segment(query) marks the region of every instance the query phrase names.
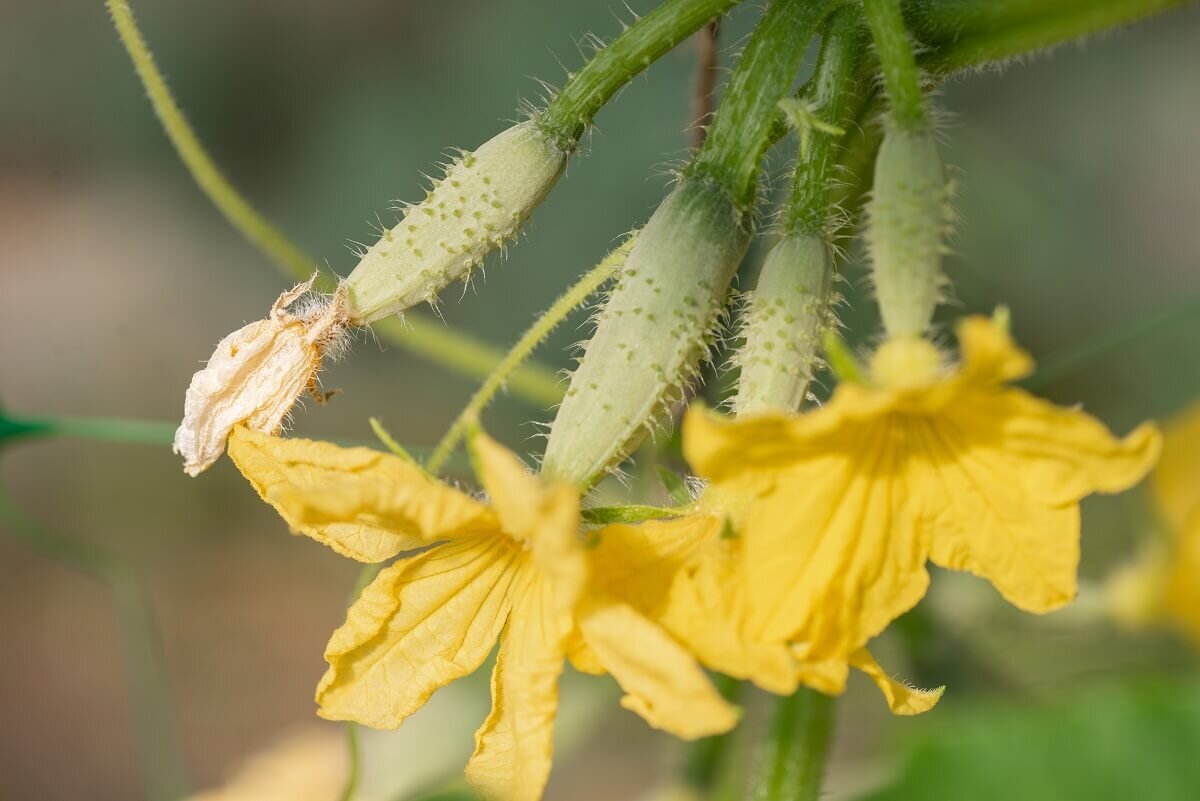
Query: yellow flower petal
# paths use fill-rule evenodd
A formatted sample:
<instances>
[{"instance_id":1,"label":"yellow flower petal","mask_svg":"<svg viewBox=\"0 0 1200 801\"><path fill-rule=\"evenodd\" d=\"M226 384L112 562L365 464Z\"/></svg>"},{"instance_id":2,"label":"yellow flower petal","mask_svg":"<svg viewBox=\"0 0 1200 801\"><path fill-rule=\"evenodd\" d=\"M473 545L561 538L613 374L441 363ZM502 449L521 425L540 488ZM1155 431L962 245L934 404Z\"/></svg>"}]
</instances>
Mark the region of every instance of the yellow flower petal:
<instances>
[{"instance_id":1,"label":"yellow flower petal","mask_svg":"<svg viewBox=\"0 0 1200 801\"><path fill-rule=\"evenodd\" d=\"M929 690L914 688L893 679L885 673L869 652L864 647L850 657L850 664L865 673L877 686L883 694L892 712L897 715L907 716L921 714L933 708L944 694L945 687Z\"/></svg>"},{"instance_id":2,"label":"yellow flower petal","mask_svg":"<svg viewBox=\"0 0 1200 801\"><path fill-rule=\"evenodd\" d=\"M694 408L686 414L683 425L683 450L688 463L701 475L715 482L729 482L751 472L761 474L765 480L772 472L791 467L801 456L791 436L791 417L783 414L767 413L740 417L736 422L700 408Z\"/></svg>"},{"instance_id":3,"label":"yellow flower petal","mask_svg":"<svg viewBox=\"0 0 1200 801\"><path fill-rule=\"evenodd\" d=\"M1143 478L1158 459L1162 439L1155 424L1143 424L1121 440L1113 436L1102 423L1077 408L1062 408L1013 388L1001 391L968 393L961 402L946 409L936 424L939 429L954 432L965 446L984 454L989 461L1002 460L1009 472L1009 481L1019 481L1031 497L1054 506L1074 503L1094 492L1113 493L1128 489Z\"/></svg>"},{"instance_id":4,"label":"yellow flower petal","mask_svg":"<svg viewBox=\"0 0 1200 801\"><path fill-rule=\"evenodd\" d=\"M800 664L798 676L801 683L808 687L829 695L839 695L843 693L846 687L849 671L849 662L843 658L823 661L807 661Z\"/></svg>"},{"instance_id":5,"label":"yellow flower petal","mask_svg":"<svg viewBox=\"0 0 1200 801\"><path fill-rule=\"evenodd\" d=\"M1200 404L1196 404L1168 424L1161 458L1154 476L1154 490L1159 509L1167 526L1176 531L1182 529L1200 513Z\"/></svg>"},{"instance_id":6,"label":"yellow flower petal","mask_svg":"<svg viewBox=\"0 0 1200 801\"><path fill-rule=\"evenodd\" d=\"M450 542L401 560L381 572L350 608L346 623L333 634L324 654L330 666L319 685L316 696L322 718L354 721L378 728L394 728L425 703L435 690L474 671L488 656L509 614L513 584L524 575L522 553L503 537L493 536Z\"/></svg>"},{"instance_id":7,"label":"yellow flower petal","mask_svg":"<svg viewBox=\"0 0 1200 801\"><path fill-rule=\"evenodd\" d=\"M503 634L492 680L493 707L487 719L476 735L476 748L466 768L467 778L487 801L538 801L550 774L553 746L553 729L557 706L557 682L563 667L563 653L571 622L559 612L562 603L554 598L554 585L542 577L533 575L520 591Z\"/></svg>"},{"instance_id":8,"label":"yellow flower petal","mask_svg":"<svg viewBox=\"0 0 1200 801\"><path fill-rule=\"evenodd\" d=\"M967 383L982 384L998 384L1019 379L1032 372L1034 364L1028 353L1016 346L1009 334L1003 330L991 319L980 316L972 316L961 319L955 328L960 347L962 363L960 369L961 380Z\"/></svg>"},{"instance_id":9,"label":"yellow flower petal","mask_svg":"<svg viewBox=\"0 0 1200 801\"><path fill-rule=\"evenodd\" d=\"M579 625L584 638L594 651L600 662L614 677L626 693L621 702L622 706L639 714L651 725L688 740L724 732L736 725L738 718L737 710L723 699L691 654L659 627L625 604L600 601L589 605L580 615Z\"/></svg>"},{"instance_id":10,"label":"yellow flower petal","mask_svg":"<svg viewBox=\"0 0 1200 801\"><path fill-rule=\"evenodd\" d=\"M913 427L913 437L920 440L925 459L913 463L907 492L925 508L932 561L941 566L970 572L988 579L1009 602L1030 612L1047 612L1068 603L1076 596L1080 541L1079 506L1047 506L1028 496L1019 477L1024 462L1001 452L988 452L971 448L970 432L957 433L947 427L931 424Z\"/></svg>"},{"instance_id":11,"label":"yellow flower petal","mask_svg":"<svg viewBox=\"0 0 1200 801\"><path fill-rule=\"evenodd\" d=\"M702 548L718 538L724 522L720 516L694 512L674 519L647 521L638 525L612 524L594 532L595 545L586 552L592 574L592 585L597 591L617 598L651 617L656 617L666 599L672 579L676 572Z\"/></svg>"},{"instance_id":12,"label":"yellow flower petal","mask_svg":"<svg viewBox=\"0 0 1200 801\"><path fill-rule=\"evenodd\" d=\"M582 592L586 574L586 563L579 534L579 498L576 490L566 485L549 485L531 473L515 455L484 434L478 433L471 438L471 452L481 479L504 532L529 548L535 565L557 584L555 597L570 608Z\"/></svg>"},{"instance_id":13,"label":"yellow flower petal","mask_svg":"<svg viewBox=\"0 0 1200 801\"><path fill-rule=\"evenodd\" d=\"M395 456L366 448L344 448L325 442L267 436L239 426L230 437L229 455L260 496L276 509L292 529L325 544L345 556L365 562L378 562L439 539L456 538L477 531L495 530L495 516L486 506L455 490L428 478L419 468Z\"/></svg>"},{"instance_id":14,"label":"yellow flower petal","mask_svg":"<svg viewBox=\"0 0 1200 801\"><path fill-rule=\"evenodd\" d=\"M743 525L745 572L750 603L750 627L755 636L766 641L797 641L804 661L845 659L922 598L930 581L925 566L929 538L913 513L904 474L907 443L904 433L886 421L847 427L837 447L779 475L776 490L758 501Z\"/></svg>"},{"instance_id":15,"label":"yellow flower petal","mask_svg":"<svg viewBox=\"0 0 1200 801\"><path fill-rule=\"evenodd\" d=\"M669 599L659 621L705 665L726 675L750 680L767 691L785 695L794 692L798 681L797 664L785 642L760 641L749 634L746 623L747 601L744 581L740 572L740 549L737 541L713 541L706 546L703 556L678 571L671 583Z\"/></svg>"}]
</instances>

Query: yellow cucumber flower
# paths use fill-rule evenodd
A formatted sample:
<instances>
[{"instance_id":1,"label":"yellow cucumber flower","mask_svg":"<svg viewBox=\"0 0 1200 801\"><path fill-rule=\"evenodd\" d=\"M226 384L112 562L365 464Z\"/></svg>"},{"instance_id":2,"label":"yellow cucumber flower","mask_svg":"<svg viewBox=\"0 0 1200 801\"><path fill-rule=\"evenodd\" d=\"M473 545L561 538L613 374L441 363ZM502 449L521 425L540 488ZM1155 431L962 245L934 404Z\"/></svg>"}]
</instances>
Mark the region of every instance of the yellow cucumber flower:
<instances>
[{"instance_id":1,"label":"yellow cucumber flower","mask_svg":"<svg viewBox=\"0 0 1200 801\"><path fill-rule=\"evenodd\" d=\"M1159 622L1167 622L1175 626L1200 648L1200 404L1196 404L1166 426L1162 456L1153 476L1152 485L1156 510L1163 528L1163 536L1145 545L1137 559L1117 572L1109 581L1108 599L1111 610L1121 622L1137 627Z\"/></svg>"},{"instance_id":2,"label":"yellow cucumber flower","mask_svg":"<svg viewBox=\"0 0 1200 801\"><path fill-rule=\"evenodd\" d=\"M591 554L598 582L611 597L619 597L659 623L710 668L734 677L751 680L763 689L780 695L792 694L801 683L828 694L839 694L844 690L849 666L857 667L873 679L894 714L911 715L930 710L942 696L942 689L920 690L894 680L880 668L866 648L860 648L845 661L815 664L803 661L787 641L768 641L758 637L749 615L740 539L732 533L730 521L738 514L707 497L698 503L698 508L676 519L652 521L637 525L612 525L603 529Z\"/></svg>"},{"instance_id":3,"label":"yellow cucumber flower","mask_svg":"<svg viewBox=\"0 0 1200 801\"><path fill-rule=\"evenodd\" d=\"M931 343L917 337L887 340L874 355L867 383L842 382L824 408L805 414L764 414L727 421L708 413L691 413L684 428L684 452L694 469L720 490L754 498L740 527L748 622L755 640L793 642L800 658L811 663L846 660L924 596L929 582L926 562L983 576L1011 603L1030 612L1047 612L1068 603L1076 594L1080 526L1078 501L1091 492L1119 492L1140 480L1157 458L1161 438L1153 424L1145 424L1120 441L1080 409L1057 407L1006 384L1029 373L1033 363L996 322L974 316L958 325L961 362L948 366Z\"/></svg>"},{"instance_id":4,"label":"yellow cucumber flower","mask_svg":"<svg viewBox=\"0 0 1200 801\"><path fill-rule=\"evenodd\" d=\"M580 531L579 498L575 488L545 482L529 473L517 457L481 433L472 438L472 454L488 503L444 485L405 459L364 448L343 448L327 443L265 436L242 427L230 438L229 455L263 498L297 531L363 561L382 561L419 547L426 549L399 557L366 587L325 649L329 667L315 693L322 717L395 729L441 687L476 670L500 641L492 683L493 709L476 736L476 748L467 768L468 778L488 800L534 801L540 797L550 771L558 679L567 651L586 647L597 663L593 672L609 671L627 693L623 703L655 726L687 739L726 731L736 723L738 713L722 699L690 654L664 631L634 609L589 584L589 564Z\"/></svg>"}]
</instances>

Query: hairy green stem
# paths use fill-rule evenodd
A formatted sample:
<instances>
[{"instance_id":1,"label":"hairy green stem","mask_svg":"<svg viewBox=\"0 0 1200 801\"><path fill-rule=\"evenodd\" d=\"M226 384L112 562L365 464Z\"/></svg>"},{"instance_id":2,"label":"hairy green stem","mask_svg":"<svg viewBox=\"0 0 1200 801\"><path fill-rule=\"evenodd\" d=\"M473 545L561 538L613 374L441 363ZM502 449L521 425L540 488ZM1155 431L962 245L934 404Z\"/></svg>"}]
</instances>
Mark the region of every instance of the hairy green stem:
<instances>
[{"instance_id":1,"label":"hairy green stem","mask_svg":"<svg viewBox=\"0 0 1200 801\"><path fill-rule=\"evenodd\" d=\"M177 154L199 188L231 225L285 274L297 281L305 281L321 268L250 204L219 169L190 126L172 95L133 16L128 0L105 0L118 34L146 91L152 107ZM473 337L447 328L443 324L410 314L404 321L392 320L374 327L378 335L407 350L455 372L472 377L485 377L502 356L499 351ZM512 377L511 388L514 395L540 406L556 402L560 396L554 371L544 367L528 364ZM328 290L335 284L333 275L323 272L317 287Z\"/></svg>"},{"instance_id":2,"label":"hairy green stem","mask_svg":"<svg viewBox=\"0 0 1200 801\"><path fill-rule=\"evenodd\" d=\"M1194 4L1195 0L905 0L904 17L922 45L920 64L932 73L941 74L1001 61L1132 24L1171 10Z\"/></svg>"},{"instance_id":3,"label":"hairy green stem","mask_svg":"<svg viewBox=\"0 0 1200 801\"><path fill-rule=\"evenodd\" d=\"M891 118L902 129L912 131L926 129L929 123L912 41L903 18L899 0L863 0L863 7L882 69L884 83L891 105Z\"/></svg>"},{"instance_id":4,"label":"hairy green stem","mask_svg":"<svg viewBox=\"0 0 1200 801\"><path fill-rule=\"evenodd\" d=\"M428 472L437 474L467 430L519 366L531 355L533 351L551 332L560 323L613 275L624 261L636 239L636 234L629 237L557 299L518 340L483 383L436 446L427 465Z\"/></svg>"},{"instance_id":5,"label":"hairy green stem","mask_svg":"<svg viewBox=\"0 0 1200 801\"><path fill-rule=\"evenodd\" d=\"M538 118L538 125L566 151L573 149L598 112L616 92L680 42L709 22L718 18L742 0L667 0L651 12L638 19L571 77Z\"/></svg>"},{"instance_id":6,"label":"hairy green stem","mask_svg":"<svg viewBox=\"0 0 1200 801\"><path fill-rule=\"evenodd\" d=\"M811 104L811 110L827 123L847 130L854 119L847 114L855 89L854 74L862 46L861 11L852 4L832 14L823 39L817 69L807 98ZM783 219L782 233L802 232L820 235L827 232L830 214L830 186L842 138L825 133L815 133L806 153L802 152L796 163L789 203Z\"/></svg>"},{"instance_id":7,"label":"hairy green stem","mask_svg":"<svg viewBox=\"0 0 1200 801\"><path fill-rule=\"evenodd\" d=\"M778 102L787 92L803 59L807 43L823 19L840 0L775 0L767 9L763 21L747 45L727 86L702 148L685 170L686 175L708 177L728 190L736 206L748 209L754 202L762 157L769 145Z\"/></svg>"},{"instance_id":8,"label":"hairy green stem","mask_svg":"<svg viewBox=\"0 0 1200 801\"><path fill-rule=\"evenodd\" d=\"M754 801L815 801L819 796L825 761L830 741L833 721L833 698L803 686L791 696L778 698L774 703L752 797Z\"/></svg>"},{"instance_id":9,"label":"hairy green stem","mask_svg":"<svg viewBox=\"0 0 1200 801\"><path fill-rule=\"evenodd\" d=\"M170 701L169 689L160 649L157 627L148 593L132 568L119 555L100 546L64 537L31 518L14 505L0 484L0 523L45 557L103 582L111 592L122 644L136 737L141 754L140 762L146 797L150 801L178 801L189 794L189 782Z\"/></svg>"}]
</instances>

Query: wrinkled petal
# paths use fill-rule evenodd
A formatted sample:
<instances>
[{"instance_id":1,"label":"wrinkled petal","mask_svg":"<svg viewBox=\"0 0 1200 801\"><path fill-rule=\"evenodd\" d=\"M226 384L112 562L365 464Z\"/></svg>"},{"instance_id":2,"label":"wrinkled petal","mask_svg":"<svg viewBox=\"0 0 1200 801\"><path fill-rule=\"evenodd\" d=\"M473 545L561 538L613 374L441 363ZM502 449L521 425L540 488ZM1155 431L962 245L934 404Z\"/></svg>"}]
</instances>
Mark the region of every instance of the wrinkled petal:
<instances>
[{"instance_id":1,"label":"wrinkled petal","mask_svg":"<svg viewBox=\"0 0 1200 801\"><path fill-rule=\"evenodd\" d=\"M635 525L617 524L609 525L593 533L594 545L587 551L592 577L592 585L597 591L617 598L651 617L658 616L676 572L706 546L717 540L724 522L719 516L702 513L695 513L668 520L654 520Z\"/></svg>"},{"instance_id":2,"label":"wrinkled petal","mask_svg":"<svg viewBox=\"0 0 1200 801\"><path fill-rule=\"evenodd\" d=\"M1062 505L1076 502L1094 492L1114 493L1126 490L1141 480L1157 461L1162 439L1155 424L1143 424L1121 440L1113 436L1103 424L1078 408L1062 408L1013 388L999 392L975 392L947 410L938 427L958 431L971 447L988 453L987 460L1003 465L1011 480L1021 482L1031 496L1046 504Z\"/></svg>"},{"instance_id":3,"label":"wrinkled petal","mask_svg":"<svg viewBox=\"0 0 1200 801\"><path fill-rule=\"evenodd\" d=\"M752 637L746 626L747 601L744 581L740 572L740 550L733 541L714 541L707 546L703 556L678 571L671 582L669 597L659 621L703 663L713 669L735 678L748 679L769 692L786 695L794 691L798 681L797 663L785 641L764 642Z\"/></svg>"},{"instance_id":4,"label":"wrinkled petal","mask_svg":"<svg viewBox=\"0 0 1200 801\"><path fill-rule=\"evenodd\" d=\"M946 568L969 571L990 581L1009 602L1030 612L1047 612L1072 601L1077 591L1077 571L1080 555L1080 522L1078 505L1048 506L1027 495L1011 461L989 462L990 454L971 449L969 434L958 434L948 427L931 424L914 428L914 435L922 440L925 459L914 464L908 492L924 507L932 561Z\"/></svg>"},{"instance_id":5,"label":"wrinkled petal","mask_svg":"<svg viewBox=\"0 0 1200 801\"><path fill-rule=\"evenodd\" d=\"M747 517L743 529L745 571L750 607L748 624L756 637L769 641L796 640L805 662L846 658L922 598L930 581L924 565L928 554L928 537L910 509L905 477L907 436L885 421L874 425L848 427L840 447L780 475L776 491L761 499Z\"/></svg>"},{"instance_id":6,"label":"wrinkled petal","mask_svg":"<svg viewBox=\"0 0 1200 801\"><path fill-rule=\"evenodd\" d=\"M1160 513L1168 527L1175 531L1181 530L1200 514L1200 404L1196 404L1166 425L1164 445L1159 463L1154 475L1153 486Z\"/></svg>"},{"instance_id":7,"label":"wrinkled petal","mask_svg":"<svg viewBox=\"0 0 1200 801\"><path fill-rule=\"evenodd\" d=\"M613 602L592 603L581 613L579 624L584 638L594 651L602 665L613 675L626 694L621 701L622 706L637 713L652 726L689 740L724 732L736 725L738 718L737 710L723 699L693 656L662 629L625 604Z\"/></svg>"},{"instance_id":8,"label":"wrinkled petal","mask_svg":"<svg viewBox=\"0 0 1200 801\"><path fill-rule=\"evenodd\" d=\"M363 447L344 448L325 442L269 436L238 427L230 438L229 455L260 496L276 509L292 529L310 537L344 555L365 562L378 562L440 539L451 539L482 531L496 530L495 515L483 504L426 476L418 467L398 457Z\"/></svg>"},{"instance_id":9,"label":"wrinkled petal","mask_svg":"<svg viewBox=\"0 0 1200 801\"><path fill-rule=\"evenodd\" d=\"M562 669L565 643L571 627L570 620L560 613L561 603L554 598L554 584L534 574L522 587L503 635L492 679L493 710L476 734L476 748L466 768L467 778L487 801L538 801L550 774L553 746L553 730L558 701L557 682Z\"/></svg>"},{"instance_id":10,"label":"wrinkled petal","mask_svg":"<svg viewBox=\"0 0 1200 801\"><path fill-rule=\"evenodd\" d=\"M845 659L834 659L822 661L806 661L801 663L797 673L800 683L810 688L829 695L840 695L845 690L849 673L849 662ZM798 652L802 650L798 648L794 648Z\"/></svg>"},{"instance_id":11,"label":"wrinkled petal","mask_svg":"<svg viewBox=\"0 0 1200 801\"><path fill-rule=\"evenodd\" d=\"M220 342L204 368L194 374L186 393L183 419L175 434L173 450L184 457L185 471L193 477L208 468L223 453L228 435L240 423L265 434L277 434L301 394L314 385L324 352L337 349L344 338L346 315L343 292L330 298L311 302L297 316L287 312L287 306L302 297L311 287L315 277L280 296L267 319L255 321L231 333Z\"/></svg>"},{"instance_id":12,"label":"wrinkled petal","mask_svg":"<svg viewBox=\"0 0 1200 801\"><path fill-rule=\"evenodd\" d=\"M481 480L489 495L489 501L499 517L501 528L516 540L529 548L535 565L557 584L555 597L569 609L580 596L586 577L586 564L579 532L579 499L576 489L565 485L549 485L533 475L515 455L483 433L472 435L470 447Z\"/></svg>"},{"instance_id":13,"label":"wrinkled petal","mask_svg":"<svg viewBox=\"0 0 1200 801\"><path fill-rule=\"evenodd\" d=\"M324 653L329 666L315 694L322 717L335 720L353 720L376 728L394 728L426 702L435 690L474 671L488 656L510 612L512 585L523 575L521 552L502 537L493 537L451 542L401 560L381 572L350 608L345 624L335 631Z\"/></svg>"},{"instance_id":14,"label":"wrinkled petal","mask_svg":"<svg viewBox=\"0 0 1200 801\"><path fill-rule=\"evenodd\" d=\"M850 657L850 664L864 673L873 681L883 694L891 711L897 715L907 716L921 714L933 708L942 697L945 687L928 690L911 687L888 676L865 647Z\"/></svg>"}]
</instances>

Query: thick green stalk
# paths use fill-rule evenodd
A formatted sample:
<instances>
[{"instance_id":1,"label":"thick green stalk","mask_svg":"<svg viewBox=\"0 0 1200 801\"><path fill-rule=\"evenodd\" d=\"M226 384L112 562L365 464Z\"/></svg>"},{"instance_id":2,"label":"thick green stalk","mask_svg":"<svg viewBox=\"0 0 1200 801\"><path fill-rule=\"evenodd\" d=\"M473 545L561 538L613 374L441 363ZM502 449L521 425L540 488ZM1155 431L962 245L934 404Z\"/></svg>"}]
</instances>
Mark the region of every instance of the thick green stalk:
<instances>
[{"instance_id":1,"label":"thick green stalk","mask_svg":"<svg viewBox=\"0 0 1200 801\"><path fill-rule=\"evenodd\" d=\"M823 39L816 73L806 98L811 105L809 109L827 123L847 130L854 120L846 113L852 104L855 89L854 74L863 42L861 11L852 5L839 10L831 17ZM822 234L827 232L830 213L830 187L842 137L820 132L813 134L806 153L802 152L797 160L789 202L782 223L783 234L796 232Z\"/></svg>"},{"instance_id":2,"label":"thick green stalk","mask_svg":"<svg viewBox=\"0 0 1200 801\"><path fill-rule=\"evenodd\" d=\"M128 0L105 0L116 30L146 91L152 107L178 156L199 188L231 225L273 262L280 271L297 281L304 281L321 268L248 202L219 169L190 126L171 93L133 16ZM396 320L375 327L376 333L394 344L453 371L473 377L485 377L503 356L498 350L466 334L448 329L443 324L410 314L403 322ZM511 386L514 395L540 406L552 404L561 397L553 370L527 363L512 377ZM333 276L323 273L317 287L328 291L334 284Z\"/></svg>"},{"instance_id":3,"label":"thick green stalk","mask_svg":"<svg viewBox=\"0 0 1200 801\"><path fill-rule=\"evenodd\" d=\"M763 21L748 43L722 96L722 101L699 153L685 171L686 175L710 178L729 191L736 206L749 209L754 202L762 156L769 145L778 102L787 92L803 59L806 44L824 18L840 0L776 0L768 8Z\"/></svg>"},{"instance_id":4,"label":"thick green stalk","mask_svg":"<svg viewBox=\"0 0 1200 801\"><path fill-rule=\"evenodd\" d=\"M901 12L899 0L863 0L863 7L881 65L884 83L891 105L891 118L900 129L912 131L927 129L929 122L912 42Z\"/></svg>"},{"instance_id":5,"label":"thick green stalk","mask_svg":"<svg viewBox=\"0 0 1200 801\"><path fill-rule=\"evenodd\" d=\"M573 149L598 112L618 90L684 39L712 20L718 18L742 0L667 0L651 12L641 17L574 74L538 118L538 125L566 151Z\"/></svg>"},{"instance_id":6,"label":"thick green stalk","mask_svg":"<svg viewBox=\"0 0 1200 801\"><path fill-rule=\"evenodd\" d=\"M731 731L720 735L702 738L686 744L681 772L684 782L704 797L715 787L723 770L735 732ZM713 677L718 690L724 698L735 703L742 691L742 682L723 674L718 674Z\"/></svg>"},{"instance_id":7,"label":"thick green stalk","mask_svg":"<svg viewBox=\"0 0 1200 801\"><path fill-rule=\"evenodd\" d=\"M794 695L776 699L764 744L752 801L815 801L819 796L825 761L831 737L834 698L802 686Z\"/></svg>"},{"instance_id":8,"label":"thick green stalk","mask_svg":"<svg viewBox=\"0 0 1200 801\"><path fill-rule=\"evenodd\" d=\"M904 17L922 45L920 64L932 73L941 74L1004 60L1132 24L1171 10L1194 4L1195 0L905 0Z\"/></svg>"}]
</instances>

